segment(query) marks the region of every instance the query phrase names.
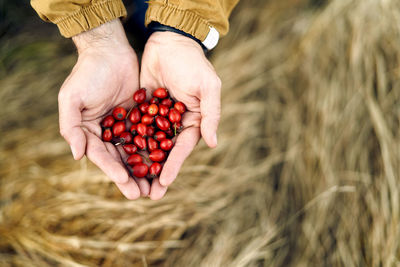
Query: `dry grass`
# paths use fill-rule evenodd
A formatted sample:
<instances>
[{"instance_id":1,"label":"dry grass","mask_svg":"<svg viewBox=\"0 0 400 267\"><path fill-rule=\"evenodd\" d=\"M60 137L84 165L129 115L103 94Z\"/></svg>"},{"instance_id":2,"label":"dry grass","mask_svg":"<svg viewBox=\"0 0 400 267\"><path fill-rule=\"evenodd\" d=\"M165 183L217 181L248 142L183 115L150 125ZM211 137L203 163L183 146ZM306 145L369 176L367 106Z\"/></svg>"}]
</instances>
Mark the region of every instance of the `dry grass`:
<instances>
[{"instance_id":1,"label":"dry grass","mask_svg":"<svg viewBox=\"0 0 400 267\"><path fill-rule=\"evenodd\" d=\"M177 180L162 201L154 202L147 199L127 201L98 169L85 160L74 163L66 144L58 135L56 104L57 89L74 61L74 55L61 52L65 42L59 40L33 41L28 45L14 47L18 38L2 44L0 48L3 68L0 86L1 168L0 265L5 266L339 266L395 266L399 264L400 242L399 185L400 165L400 3L396 0L350 0L316 1L254 1L243 1L232 19L231 31L212 56L212 60L223 81L223 109L218 148L211 150L201 143L185 164Z\"/></svg>"}]
</instances>

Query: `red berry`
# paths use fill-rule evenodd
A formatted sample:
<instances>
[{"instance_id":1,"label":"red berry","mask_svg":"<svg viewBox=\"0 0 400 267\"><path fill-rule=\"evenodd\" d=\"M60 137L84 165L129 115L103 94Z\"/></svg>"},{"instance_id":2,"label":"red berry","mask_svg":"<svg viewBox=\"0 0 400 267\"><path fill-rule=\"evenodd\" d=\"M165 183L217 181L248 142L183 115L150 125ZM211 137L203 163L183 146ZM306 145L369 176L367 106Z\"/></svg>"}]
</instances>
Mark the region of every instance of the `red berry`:
<instances>
[{"instance_id":1,"label":"red berry","mask_svg":"<svg viewBox=\"0 0 400 267\"><path fill-rule=\"evenodd\" d=\"M115 121L114 117L111 115L106 116L103 120L102 119L101 126L105 128L109 128L112 127Z\"/></svg>"},{"instance_id":2,"label":"red berry","mask_svg":"<svg viewBox=\"0 0 400 267\"><path fill-rule=\"evenodd\" d=\"M137 163L139 164L135 164L132 168L134 177L141 178L146 176L148 172L148 166L146 164L142 163Z\"/></svg>"},{"instance_id":3,"label":"red berry","mask_svg":"<svg viewBox=\"0 0 400 267\"><path fill-rule=\"evenodd\" d=\"M132 134L130 132L124 132L120 134L120 143L125 144L133 143L132 142L133 137Z\"/></svg>"},{"instance_id":4,"label":"red berry","mask_svg":"<svg viewBox=\"0 0 400 267\"><path fill-rule=\"evenodd\" d=\"M153 123L154 119L155 118L147 114L146 114L142 116L141 122L146 125L149 125Z\"/></svg>"},{"instance_id":5,"label":"red berry","mask_svg":"<svg viewBox=\"0 0 400 267\"><path fill-rule=\"evenodd\" d=\"M153 92L153 96L158 98L163 99L167 97L168 97L168 91L164 88L159 88L157 89Z\"/></svg>"},{"instance_id":6,"label":"red berry","mask_svg":"<svg viewBox=\"0 0 400 267\"><path fill-rule=\"evenodd\" d=\"M173 137L174 135L174 131L170 128L165 131L165 132L168 137Z\"/></svg>"},{"instance_id":7,"label":"red berry","mask_svg":"<svg viewBox=\"0 0 400 267\"><path fill-rule=\"evenodd\" d=\"M139 149L144 150L146 149L146 139L141 136L138 135L134 137L134 143Z\"/></svg>"},{"instance_id":8,"label":"red berry","mask_svg":"<svg viewBox=\"0 0 400 267\"><path fill-rule=\"evenodd\" d=\"M163 139L165 140L160 141L160 148L165 151L168 151L172 149L173 145L173 144L172 140L168 139Z\"/></svg>"},{"instance_id":9,"label":"red berry","mask_svg":"<svg viewBox=\"0 0 400 267\"><path fill-rule=\"evenodd\" d=\"M129 121L130 121L134 124L138 123L139 122L141 118L141 114L138 108L133 108L131 112L128 117Z\"/></svg>"},{"instance_id":10,"label":"red berry","mask_svg":"<svg viewBox=\"0 0 400 267\"><path fill-rule=\"evenodd\" d=\"M174 109L178 111L181 115L182 114L186 111L186 105L185 107L184 103L180 102L176 102L174 105Z\"/></svg>"},{"instance_id":11,"label":"red berry","mask_svg":"<svg viewBox=\"0 0 400 267\"><path fill-rule=\"evenodd\" d=\"M162 131L159 131L155 133L154 138L155 140L160 141L166 139L166 133Z\"/></svg>"},{"instance_id":12,"label":"red berry","mask_svg":"<svg viewBox=\"0 0 400 267\"><path fill-rule=\"evenodd\" d=\"M147 126L147 136L153 136L155 132L155 128L152 126Z\"/></svg>"},{"instance_id":13,"label":"red berry","mask_svg":"<svg viewBox=\"0 0 400 267\"><path fill-rule=\"evenodd\" d=\"M136 153L137 151L137 147L135 145L131 144L127 144L123 146L123 148L126 153L130 155Z\"/></svg>"},{"instance_id":14,"label":"red berry","mask_svg":"<svg viewBox=\"0 0 400 267\"><path fill-rule=\"evenodd\" d=\"M111 141L113 136L111 131L108 127L107 129L105 129L102 135L102 140L108 142L110 142Z\"/></svg>"},{"instance_id":15,"label":"red berry","mask_svg":"<svg viewBox=\"0 0 400 267\"><path fill-rule=\"evenodd\" d=\"M155 162L150 166L149 170L150 178L157 178L161 172L162 168L162 165L160 163L156 162Z\"/></svg>"},{"instance_id":16,"label":"red berry","mask_svg":"<svg viewBox=\"0 0 400 267\"><path fill-rule=\"evenodd\" d=\"M150 116L154 116L157 115L159 109L157 105L155 104L151 104L148 109L148 113Z\"/></svg>"},{"instance_id":17,"label":"red berry","mask_svg":"<svg viewBox=\"0 0 400 267\"><path fill-rule=\"evenodd\" d=\"M136 103L140 104L144 102L145 102L146 98L146 90L147 89L143 88L138 90L134 93L133 98L133 99Z\"/></svg>"},{"instance_id":18,"label":"red berry","mask_svg":"<svg viewBox=\"0 0 400 267\"><path fill-rule=\"evenodd\" d=\"M164 161L164 160L166 156L165 152L160 149L156 149L152 151L149 156L150 160L154 162L160 162Z\"/></svg>"},{"instance_id":19,"label":"red berry","mask_svg":"<svg viewBox=\"0 0 400 267\"><path fill-rule=\"evenodd\" d=\"M174 124L174 131L179 133L180 132L183 130L183 127L181 122L178 122Z\"/></svg>"},{"instance_id":20,"label":"red berry","mask_svg":"<svg viewBox=\"0 0 400 267\"><path fill-rule=\"evenodd\" d=\"M162 130L165 131L170 128L170 123L166 118L159 116L157 116L155 120L156 120L157 127Z\"/></svg>"},{"instance_id":21,"label":"red berry","mask_svg":"<svg viewBox=\"0 0 400 267\"><path fill-rule=\"evenodd\" d=\"M115 137L117 137L123 133L124 131L125 133L126 128L125 123L123 121L119 121L115 123L112 128L112 132Z\"/></svg>"},{"instance_id":22,"label":"red berry","mask_svg":"<svg viewBox=\"0 0 400 267\"><path fill-rule=\"evenodd\" d=\"M155 97L151 98L152 99L148 102L151 104L158 104L159 103L159 99Z\"/></svg>"},{"instance_id":23,"label":"red berry","mask_svg":"<svg viewBox=\"0 0 400 267\"><path fill-rule=\"evenodd\" d=\"M181 121L181 115L177 110L173 109L172 108L169 112L168 117L171 123L176 123L180 121Z\"/></svg>"},{"instance_id":24,"label":"red berry","mask_svg":"<svg viewBox=\"0 0 400 267\"><path fill-rule=\"evenodd\" d=\"M163 99L160 104L167 106L168 108L172 107L173 103L172 99L168 98L164 99Z\"/></svg>"},{"instance_id":25,"label":"red berry","mask_svg":"<svg viewBox=\"0 0 400 267\"><path fill-rule=\"evenodd\" d=\"M130 132L133 134L131 135L136 135L137 133L137 124L133 124L130 129Z\"/></svg>"},{"instance_id":26,"label":"red berry","mask_svg":"<svg viewBox=\"0 0 400 267\"><path fill-rule=\"evenodd\" d=\"M142 136L143 137L147 135L147 126L145 124L141 123L137 124L137 131L138 135Z\"/></svg>"},{"instance_id":27,"label":"red berry","mask_svg":"<svg viewBox=\"0 0 400 267\"><path fill-rule=\"evenodd\" d=\"M148 102L144 102L146 103L141 103L143 104L139 105L139 110L140 110L142 114L147 114L148 108L150 105Z\"/></svg>"},{"instance_id":28,"label":"red berry","mask_svg":"<svg viewBox=\"0 0 400 267\"><path fill-rule=\"evenodd\" d=\"M158 148L158 144L156 140L150 137L149 137L147 141L148 143L148 150L151 152Z\"/></svg>"},{"instance_id":29,"label":"red berry","mask_svg":"<svg viewBox=\"0 0 400 267\"><path fill-rule=\"evenodd\" d=\"M143 162L142 157L138 154L133 154L129 156L127 160L127 164L132 166L133 165L140 163L142 163Z\"/></svg>"},{"instance_id":30,"label":"red berry","mask_svg":"<svg viewBox=\"0 0 400 267\"><path fill-rule=\"evenodd\" d=\"M114 118L117 120L124 120L126 116L127 112L126 111L123 107L118 107L114 108L112 113Z\"/></svg>"},{"instance_id":31,"label":"red berry","mask_svg":"<svg viewBox=\"0 0 400 267\"><path fill-rule=\"evenodd\" d=\"M164 105L160 104L159 107L159 115L163 116L164 117L168 115L169 109L166 105Z\"/></svg>"}]
</instances>

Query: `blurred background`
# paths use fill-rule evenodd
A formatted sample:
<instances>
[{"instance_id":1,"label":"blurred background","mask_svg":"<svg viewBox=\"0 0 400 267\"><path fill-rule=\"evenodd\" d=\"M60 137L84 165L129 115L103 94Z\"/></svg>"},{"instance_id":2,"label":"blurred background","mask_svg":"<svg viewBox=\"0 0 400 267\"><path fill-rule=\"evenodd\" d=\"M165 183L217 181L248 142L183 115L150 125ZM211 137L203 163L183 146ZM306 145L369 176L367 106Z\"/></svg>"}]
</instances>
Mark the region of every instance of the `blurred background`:
<instances>
[{"instance_id":1,"label":"blurred background","mask_svg":"<svg viewBox=\"0 0 400 267\"><path fill-rule=\"evenodd\" d=\"M127 201L102 172L87 160L73 161L69 148L58 133L57 94L59 88L75 63L77 56L71 41L60 36L56 27L40 21L27 1L20 0L8 1L2 0L0 7L0 266L395 266L400 264L400 67L400 2L396 0L242 0L232 14L230 32L220 43L210 58L223 82L222 103L223 110L219 133L219 147L209 150L202 141L184 165L178 178L161 201L142 200ZM143 44L130 35L139 54ZM135 11L128 2L128 10Z\"/></svg>"}]
</instances>

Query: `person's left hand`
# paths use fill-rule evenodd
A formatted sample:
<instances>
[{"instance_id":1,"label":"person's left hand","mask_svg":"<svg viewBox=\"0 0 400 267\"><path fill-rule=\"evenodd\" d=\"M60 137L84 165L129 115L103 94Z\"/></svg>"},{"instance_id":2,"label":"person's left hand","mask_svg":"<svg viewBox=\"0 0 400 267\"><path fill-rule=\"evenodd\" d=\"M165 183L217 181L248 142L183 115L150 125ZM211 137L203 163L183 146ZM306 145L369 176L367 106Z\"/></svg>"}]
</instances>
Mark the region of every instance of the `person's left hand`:
<instances>
[{"instance_id":1,"label":"person's left hand","mask_svg":"<svg viewBox=\"0 0 400 267\"><path fill-rule=\"evenodd\" d=\"M160 87L167 88L172 97L184 103L188 110L183 117L182 122L184 129L179 135L174 146L164 166L159 179L154 179L150 191L150 198L155 200L163 197L168 187L175 179L184 161L189 155L199 140L201 135L209 147L217 147L217 137L216 133L220 116L220 94L221 82L210 62L206 58L200 45L193 40L189 38L176 33L168 32L155 32L150 37L146 44L142 59L140 78L140 86L148 89L154 90Z\"/></svg>"}]
</instances>

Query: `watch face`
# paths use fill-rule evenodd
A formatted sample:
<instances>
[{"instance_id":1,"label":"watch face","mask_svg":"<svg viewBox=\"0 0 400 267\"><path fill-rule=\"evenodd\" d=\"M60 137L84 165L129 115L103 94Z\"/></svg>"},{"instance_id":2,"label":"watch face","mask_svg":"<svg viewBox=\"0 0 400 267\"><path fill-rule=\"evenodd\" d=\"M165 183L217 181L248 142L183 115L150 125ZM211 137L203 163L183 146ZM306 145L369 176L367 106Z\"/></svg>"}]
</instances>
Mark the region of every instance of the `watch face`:
<instances>
[{"instance_id":1,"label":"watch face","mask_svg":"<svg viewBox=\"0 0 400 267\"><path fill-rule=\"evenodd\" d=\"M219 34L217 30L213 27L210 27L210 30L205 40L202 42L205 47L209 50L213 49L218 43L219 39Z\"/></svg>"}]
</instances>

